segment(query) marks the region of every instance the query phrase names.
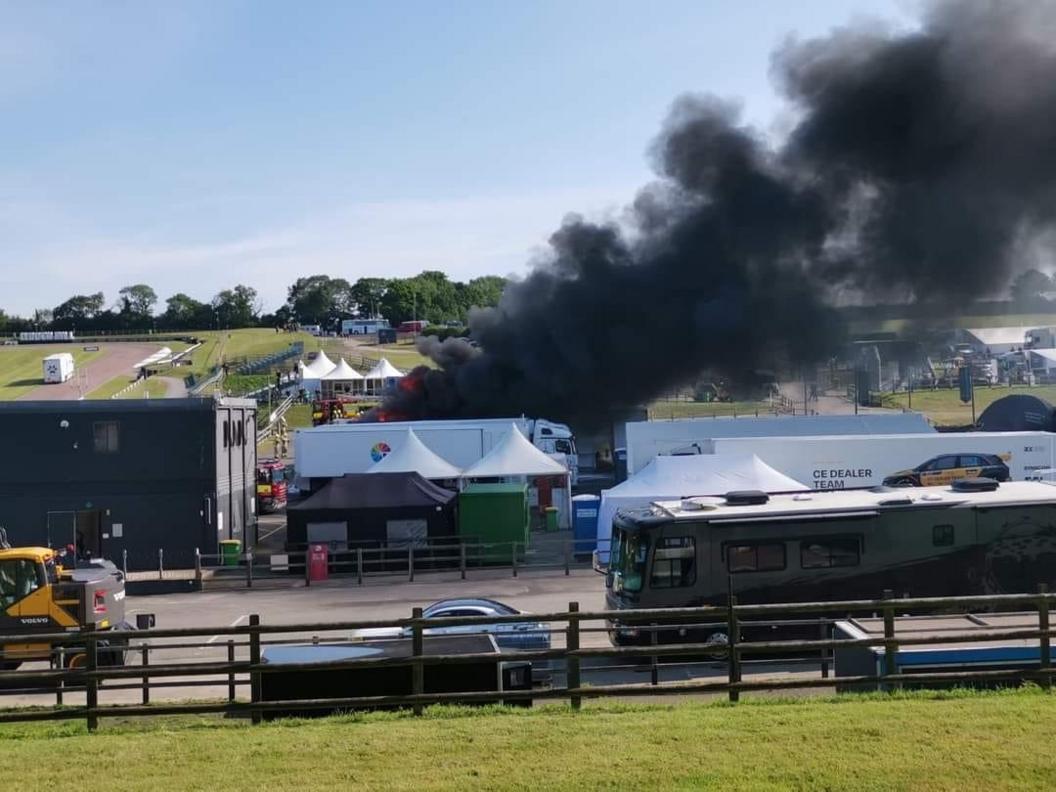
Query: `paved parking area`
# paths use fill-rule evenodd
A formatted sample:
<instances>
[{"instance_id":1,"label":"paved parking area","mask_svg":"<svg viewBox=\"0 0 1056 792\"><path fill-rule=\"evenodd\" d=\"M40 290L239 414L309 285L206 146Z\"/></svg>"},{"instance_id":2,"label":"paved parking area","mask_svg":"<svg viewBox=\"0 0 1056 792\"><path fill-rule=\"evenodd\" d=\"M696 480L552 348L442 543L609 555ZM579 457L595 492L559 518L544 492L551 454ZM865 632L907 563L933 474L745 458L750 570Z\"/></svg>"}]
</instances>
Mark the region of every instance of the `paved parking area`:
<instances>
[{"instance_id":1,"label":"paved parking area","mask_svg":"<svg viewBox=\"0 0 1056 792\"><path fill-rule=\"evenodd\" d=\"M604 610L604 578L592 570L577 569L566 576L560 571L525 570L515 579L508 570L477 570L465 581L460 580L457 572L426 575L411 583L397 579L369 579L362 587L349 578L290 588L213 590L195 593L131 597L126 601L129 622L139 613L154 613L159 628L224 627L247 624L250 614L259 614L262 624L273 625L409 618L412 609L444 598L477 596L497 599L526 612L541 613L566 611L569 602L578 602L582 612ZM589 685L647 683L651 676L647 659L618 665L616 659L585 660L582 679ZM226 661L228 637L217 634L194 640L200 646L151 651L151 664ZM660 682L725 679L726 667L721 661L665 664L660 669ZM207 699L227 696L226 681L219 678L219 684L152 690L151 700ZM747 666L744 674L794 678L819 675L819 665L782 661ZM140 691L104 691L100 703L137 703L140 699ZM54 703L54 696L3 696L0 706ZM586 632L581 636L582 647L610 647L605 632ZM554 625L553 646L564 646L563 625ZM82 694L66 693L66 704L84 703ZM243 647L236 647L236 658L247 659L248 651ZM307 633L280 636L312 640ZM557 672L553 683L564 685L563 673ZM128 663L139 664L138 653L132 652ZM239 687L239 698L247 698L248 688ZM160 639L151 644L184 642ZM339 633L326 634L326 638L344 637ZM587 630L602 624L584 624Z\"/></svg>"}]
</instances>

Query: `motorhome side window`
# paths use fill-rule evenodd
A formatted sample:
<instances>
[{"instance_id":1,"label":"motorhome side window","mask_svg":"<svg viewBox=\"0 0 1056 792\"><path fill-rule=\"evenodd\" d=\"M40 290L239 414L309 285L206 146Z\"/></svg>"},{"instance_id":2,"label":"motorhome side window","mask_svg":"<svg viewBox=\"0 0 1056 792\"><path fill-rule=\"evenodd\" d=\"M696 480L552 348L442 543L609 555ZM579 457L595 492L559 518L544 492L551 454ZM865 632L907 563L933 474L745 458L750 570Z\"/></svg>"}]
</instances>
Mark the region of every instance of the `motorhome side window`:
<instances>
[{"instance_id":1,"label":"motorhome side window","mask_svg":"<svg viewBox=\"0 0 1056 792\"><path fill-rule=\"evenodd\" d=\"M785 543L759 543L761 544L731 545L727 547L727 561L729 573L735 573L774 571L783 570L786 566Z\"/></svg>"},{"instance_id":2,"label":"motorhome side window","mask_svg":"<svg viewBox=\"0 0 1056 792\"><path fill-rule=\"evenodd\" d=\"M655 547L650 582L650 588L673 588L689 586L695 584L695 543L693 537L664 537L659 539Z\"/></svg>"},{"instance_id":3,"label":"motorhome side window","mask_svg":"<svg viewBox=\"0 0 1056 792\"><path fill-rule=\"evenodd\" d=\"M954 526L949 524L937 525L933 526L933 546L948 546L954 544Z\"/></svg>"},{"instance_id":4,"label":"motorhome side window","mask_svg":"<svg viewBox=\"0 0 1056 792\"><path fill-rule=\"evenodd\" d=\"M801 567L805 569L857 566L860 562L860 545L858 537L825 537L801 541L800 545L801 555Z\"/></svg>"}]
</instances>

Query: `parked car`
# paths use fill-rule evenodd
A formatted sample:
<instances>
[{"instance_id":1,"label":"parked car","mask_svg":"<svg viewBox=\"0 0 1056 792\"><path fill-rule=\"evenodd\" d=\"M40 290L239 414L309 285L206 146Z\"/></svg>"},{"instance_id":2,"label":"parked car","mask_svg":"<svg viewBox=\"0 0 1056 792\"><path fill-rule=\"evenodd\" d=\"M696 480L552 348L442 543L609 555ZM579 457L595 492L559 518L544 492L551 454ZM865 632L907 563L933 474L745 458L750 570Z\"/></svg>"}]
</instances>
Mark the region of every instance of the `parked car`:
<instances>
[{"instance_id":1,"label":"parked car","mask_svg":"<svg viewBox=\"0 0 1056 792\"><path fill-rule=\"evenodd\" d=\"M993 454L971 453L962 454L948 454L937 456L911 469L900 471L885 477L882 483L886 486L931 486L948 484L958 479L981 477L1003 482L1010 480L1010 471L1000 456Z\"/></svg>"},{"instance_id":2,"label":"parked car","mask_svg":"<svg viewBox=\"0 0 1056 792\"><path fill-rule=\"evenodd\" d=\"M425 629L424 634L451 634L484 632L492 634L500 651L532 651L549 650L551 646L549 625L540 622L527 621L515 623L479 624L440 627ZM494 600L483 598L444 599L430 605L422 611L425 618L472 616L507 616L521 614L515 608ZM533 682L549 682L552 674L552 661L548 659L532 662ZM404 635L410 635L410 629L405 627Z\"/></svg>"}]
</instances>

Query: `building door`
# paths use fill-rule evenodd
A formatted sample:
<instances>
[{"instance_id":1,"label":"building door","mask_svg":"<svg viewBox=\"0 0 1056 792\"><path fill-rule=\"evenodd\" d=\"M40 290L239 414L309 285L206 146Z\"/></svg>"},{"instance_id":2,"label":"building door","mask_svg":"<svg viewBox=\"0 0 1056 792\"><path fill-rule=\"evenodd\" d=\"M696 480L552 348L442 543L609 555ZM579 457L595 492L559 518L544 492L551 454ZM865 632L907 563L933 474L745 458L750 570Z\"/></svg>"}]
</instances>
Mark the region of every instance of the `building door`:
<instances>
[{"instance_id":1,"label":"building door","mask_svg":"<svg viewBox=\"0 0 1056 792\"><path fill-rule=\"evenodd\" d=\"M62 550L68 546L75 547L76 537L76 513L72 511L56 511L47 513L47 527L46 546Z\"/></svg>"},{"instance_id":2,"label":"building door","mask_svg":"<svg viewBox=\"0 0 1056 792\"><path fill-rule=\"evenodd\" d=\"M102 510L89 510L76 512L76 539L75 544L77 557L82 559L103 557L102 526Z\"/></svg>"}]
</instances>

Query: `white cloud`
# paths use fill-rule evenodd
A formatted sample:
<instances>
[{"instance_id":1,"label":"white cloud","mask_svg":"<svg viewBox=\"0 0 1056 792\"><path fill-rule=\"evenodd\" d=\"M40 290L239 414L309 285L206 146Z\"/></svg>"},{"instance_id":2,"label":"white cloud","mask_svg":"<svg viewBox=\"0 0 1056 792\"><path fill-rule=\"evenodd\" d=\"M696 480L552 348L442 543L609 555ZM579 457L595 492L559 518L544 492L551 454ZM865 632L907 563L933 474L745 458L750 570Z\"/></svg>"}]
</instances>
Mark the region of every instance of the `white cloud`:
<instances>
[{"instance_id":1,"label":"white cloud","mask_svg":"<svg viewBox=\"0 0 1056 792\"><path fill-rule=\"evenodd\" d=\"M255 286L269 310L284 302L287 286L301 275L323 273L352 280L365 276L408 276L426 269L442 270L458 281L484 274L521 274L568 211L596 218L615 216L633 194L633 187L604 189L565 190L543 193L430 201L363 202L349 205L279 227L207 244L191 244L154 238L145 232L133 238L98 235L45 206L0 206L0 227L19 225L20 245L0 253L0 285L5 310L26 314L36 307L52 307L73 294L103 290L110 301L124 285L139 282L151 284L163 299L179 290L202 300L239 282Z\"/></svg>"}]
</instances>

